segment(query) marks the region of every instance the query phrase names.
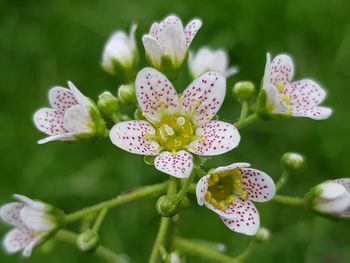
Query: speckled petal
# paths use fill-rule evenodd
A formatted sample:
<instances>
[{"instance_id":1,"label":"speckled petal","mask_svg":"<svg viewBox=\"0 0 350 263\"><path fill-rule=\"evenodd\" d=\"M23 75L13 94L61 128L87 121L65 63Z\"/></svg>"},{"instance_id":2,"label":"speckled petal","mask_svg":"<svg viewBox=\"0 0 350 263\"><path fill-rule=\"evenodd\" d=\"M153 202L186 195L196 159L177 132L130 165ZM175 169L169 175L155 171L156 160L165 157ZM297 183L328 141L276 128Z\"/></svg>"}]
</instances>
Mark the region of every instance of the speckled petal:
<instances>
[{"instance_id":1,"label":"speckled petal","mask_svg":"<svg viewBox=\"0 0 350 263\"><path fill-rule=\"evenodd\" d=\"M68 85L70 89L74 95L75 98L78 103L79 104L87 109L93 106L91 101L84 95L83 95L77 87L70 81L68 81Z\"/></svg>"},{"instance_id":2,"label":"speckled petal","mask_svg":"<svg viewBox=\"0 0 350 263\"><path fill-rule=\"evenodd\" d=\"M198 31L201 27L202 25L202 21L199 19L193 19L187 24L184 31L185 35L186 43L187 47L189 47L193 39Z\"/></svg>"},{"instance_id":3,"label":"speckled petal","mask_svg":"<svg viewBox=\"0 0 350 263\"><path fill-rule=\"evenodd\" d=\"M20 217L20 213L21 209L25 206L25 204L18 202L13 202L8 204L7 204L0 207L0 216L3 221L9 224L16 226L23 226L23 222Z\"/></svg>"},{"instance_id":4,"label":"speckled petal","mask_svg":"<svg viewBox=\"0 0 350 263\"><path fill-rule=\"evenodd\" d=\"M270 176L263 172L255 169L249 168L241 168L243 183L246 191L248 191L250 200L258 202L265 202L270 200L274 197L276 190L275 185L273 181Z\"/></svg>"},{"instance_id":5,"label":"speckled petal","mask_svg":"<svg viewBox=\"0 0 350 263\"><path fill-rule=\"evenodd\" d=\"M225 225L233 231L247 235L255 235L259 228L260 224L260 219L258 211L254 205L251 201L245 201L241 199L235 201L235 203L228 208L239 218L235 219L230 219L223 217L221 217Z\"/></svg>"},{"instance_id":6,"label":"speckled petal","mask_svg":"<svg viewBox=\"0 0 350 263\"><path fill-rule=\"evenodd\" d=\"M54 87L49 90L49 101L52 108L62 113L64 112L71 107L79 103L76 100L72 91L68 89L62 87L56 86L58 87Z\"/></svg>"},{"instance_id":7,"label":"speckled petal","mask_svg":"<svg viewBox=\"0 0 350 263\"><path fill-rule=\"evenodd\" d=\"M3 242L4 247L8 253L15 253L26 248L27 246L31 244L31 242L36 239L35 238L32 231L31 231L24 229L20 229L17 228L13 229L7 233Z\"/></svg>"},{"instance_id":8,"label":"speckled petal","mask_svg":"<svg viewBox=\"0 0 350 263\"><path fill-rule=\"evenodd\" d=\"M275 85L277 85L280 83L286 84L290 83L293 77L294 73L294 67L293 62L290 56L284 54L280 54L273 59L270 65L270 70L268 78L269 78L269 82Z\"/></svg>"},{"instance_id":9,"label":"speckled petal","mask_svg":"<svg viewBox=\"0 0 350 263\"><path fill-rule=\"evenodd\" d=\"M222 73L216 71L212 71L203 74L198 78L191 83L186 89L183 94L182 101L182 114L186 116L191 116L195 124L199 126L203 125L211 120L216 114L219 110L222 104L225 97L226 89L226 80Z\"/></svg>"},{"instance_id":10,"label":"speckled petal","mask_svg":"<svg viewBox=\"0 0 350 263\"><path fill-rule=\"evenodd\" d=\"M192 171L193 167L193 158L191 154L183 150L182 150L175 153L167 152L163 152L157 156L154 163L155 163L155 167L160 171L175 177L180 178L185 178L189 177Z\"/></svg>"},{"instance_id":11,"label":"speckled petal","mask_svg":"<svg viewBox=\"0 0 350 263\"><path fill-rule=\"evenodd\" d=\"M350 178L342 178L334 180L332 182L340 184L344 186L346 190L350 193Z\"/></svg>"},{"instance_id":12,"label":"speckled petal","mask_svg":"<svg viewBox=\"0 0 350 263\"><path fill-rule=\"evenodd\" d=\"M233 164L226 166L221 166L215 169L211 172L212 174L217 173L219 173L232 170L239 168L243 168L250 167L250 164L248 163L233 163Z\"/></svg>"},{"instance_id":13,"label":"speckled petal","mask_svg":"<svg viewBox=\"0 0 350 263\"><path fill-rule=\"evenodd\" d=\"M219 121L210 121L210 122L201 127L196 130L196 136L199 138L189 144L188 150L196 154L205 156L209 156L222 154L229 151L238 146L240 139L240 135L237 129L231 124L225 122Z\"/></svg>"},{"instance_id":14,"label":"speckled petal","mask_svg":"<svg viewBox=\"0 0 350 263\"><path fill-rule=\"evenodd\" d=\"M152 68L144 68L138 73L135 84L137 100L145 117L151 121L159 122L163 116L168 115L172 115L178 111L178 106L179 106L177 93L170 81L160 72Z\"/></svg>"},{"instance_id":15,"label":"speckled petal","mask_svg":"<svg viewBox=\"0 0 350 263\"><path fill-rule=\"evenodd\" d=\"M197 201L198 205L202 206L204 204L205 200L204 198L206 193L207 193L208 187L208 181L210 177L210 175L205 175L207 176L202 177L198 182L196 186L196 193Z\"/></svg>"},{"instance_id":16,"label":"speckled petal","mask_svg":"<svg viewBox=\"0 0 350 263\"><path fill-rule=\"evenodd\" d=\"M47 108L40 108L34 115L33 120L36 127L41 131L49 135L54 135L63 134L67 132L68 131L64 128L63 121L63 116L61 112L53 109Z\"/></svg>"},{"instance_id":17,"label":"speckled petal","mask_svg":"<svg viewBox=\"0 0 350 263\"><path fill-rule=\"evenodd\" d=\"M124 121L126 122L121 122L114 125L110 132L110 138L113 144L122 149L129 152L142 155L157 155L159 148L159 144L152 140L151 141L151 137L155 135L155 130L151 124L146 121Z\"/></svg>"},{"instance_id":18,"label":"speckled petal","mask_svg":"<svg viewBox=\"0 0 350 263\"><path fill-rule=\"evenodd\" d=\"M293 103L293 108L310 108L318 105L326 98L326 93L324 89L320 87L321 86L314 81L309 79L303 79L305 80L295 81L289 85L287 85L284 93L289 96Z\"/></svg>"},{"instance_id":19,"label":"speckled petal","mask_svg":"<svg viewBox=\"0 0 350 263\"><path fill-rule=\"evenodd\" d=\"M293 112L293 116L298 117L307 117L316 120L320 120L327 119L332 113L332 109L326 107L316 106L314 106L316 107L303 109L303 108L295 110L297 109L294 109Z\"/></svg>"}]
</instances>

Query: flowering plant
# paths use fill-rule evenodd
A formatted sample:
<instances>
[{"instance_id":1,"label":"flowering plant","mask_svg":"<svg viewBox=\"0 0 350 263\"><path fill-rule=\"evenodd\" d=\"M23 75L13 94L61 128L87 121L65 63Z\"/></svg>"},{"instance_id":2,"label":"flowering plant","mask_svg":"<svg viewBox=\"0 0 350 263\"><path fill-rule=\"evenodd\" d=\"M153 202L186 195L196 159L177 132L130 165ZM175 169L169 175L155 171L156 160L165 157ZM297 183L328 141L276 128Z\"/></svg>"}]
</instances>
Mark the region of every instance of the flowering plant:
<instances>
[{"instance_id":1,"label":"flowering plant","mask_svg":"<svg viewBox=\"0 0 350 263\"><path fill-rule=\"evenodd\" d=\"M146 186L141 186L135 190L126 192L112 199L70 213L40 201L36 201L21 195L14 195L19 201L6 204L0 208L0 219L14 227L5 236L3 243L6 251L10 253L22 252L23 256L30 257L32 250L47 241L55 238L72 243L83 252L91 252L110 262L132 262L133 256L114 252L101 244L100 230L109 210L118 206L147 197L157 196L156 209L161 217L159 231L149 258L149 263L164 262L185 262L187 256L193 254L218 262L243 262L254 250L255 245L269 239L271 232L260 224L269 225L260 215L253 202L262 203L273 201L286 205L303 206L316 214L330 218L350 218L350 179L345 178L327 181L314 187L302 197L293 197L278 194L291 176L304 165L303 155L288 152L281 157L282 171L280 178L251 167L249 163L237 162L223 166L206 168L208 159L228 152L238 147L241 140L240 130L256 122L291 117L308 117L315 120L323 120L331 116L332 110L322 105L327 93L316 81L308 79L293 81L294 65L291 57L285 54L277 55L272 61L268 52L259 95L255 96L255 85L249 81L237 82L231 91L241 107L240 115L229 120L220 120L220 109L227 95L227 78L239 72L237 67L230 67L227 51L221 49L215 50L205 47L194 53L190 51L190 46L202 24L201 19L193 19L184 28L182 21L176 15L170 15L160 22L152 25L149 33L142 37L148 67L139 68L140 53L137 47L136 24L132 25L129 34L118 29L108 40L103 51L101 65L103 70L119 80L118 92L102 91L96 102L84 95L72 82L68 82L69 89L62 87L52 87L48 93L50 108L40 108L34 115L34 125L48 136L37 143L42 144L55 141L71 142L107 140L124 151L143 156L144 162L164 174L160 183ZM251 244L238 256L226 255L224 245L186 239L170 233L170 229L183 209L195 204L193 197L197 198L197 204L207 208L218 215L224 225L234 232L251 236ZM90 218L87 229L79 232L68 230L70 224ZM176 81L182 77L187 62L192 79L185 89ZM259 208L260 213L264 214L263 207Z\"/></svg>"}]
</instances>

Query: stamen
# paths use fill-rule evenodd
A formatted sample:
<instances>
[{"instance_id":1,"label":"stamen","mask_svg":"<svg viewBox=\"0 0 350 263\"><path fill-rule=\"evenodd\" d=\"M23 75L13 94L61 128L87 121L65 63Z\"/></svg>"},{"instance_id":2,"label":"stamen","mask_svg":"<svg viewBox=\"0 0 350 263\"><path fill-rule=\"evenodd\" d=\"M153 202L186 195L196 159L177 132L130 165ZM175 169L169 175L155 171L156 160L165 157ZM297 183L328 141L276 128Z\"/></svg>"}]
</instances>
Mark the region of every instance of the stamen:
<instances>
[{"instance_id":1,"label":"stamen","mask_svg":"<svg viewBox=\"0 0 350 263\"><path fill-rule=\"evenodd\" d=\"M174 130L169 125L165 124L164 126L163 124L164 129L169 136L171 136L175 134Z\"/></svg>"},{"instance_id":2,"label":"stamen","mask_svg":"<svg viewBox=\"0 0 350 263\"><path fill-rule=\"evenodd\" d=\"M292 102L289 96L288 95L284 95L282 98L282 101L288 105L291 105L292 103Z\"/></svg>"},{"instance_id":3,"label":"stamen","mask_svg":"<svg viewBox=\"0 0 350 263\"><path fill-rule=\"evenodd\" d=\"M184 125L186 121L184 117L181 116L177 118L177 123L178 125L183 126Z\"/></svg>"},{"instance_id":4,"label":"stamen","mask_svg":"<svg viewBox=\"0 0 350 263\"><path fill-rule=\"evenodd\" d=\"M281 91L281 93L285 91L285 84L281 82L277 84L277 88L280 93Z\"/></svg>"},{"instance_id":5,"label":"stamen","mask_svg":"<svg viewBox=\"0 0 350 263\"><path fill-rule=\"evenodd\" d=\"M198 107L202 104L198 101L197 101L193 103L193 104L194 107Z\"/></svg>"}]
</instances>

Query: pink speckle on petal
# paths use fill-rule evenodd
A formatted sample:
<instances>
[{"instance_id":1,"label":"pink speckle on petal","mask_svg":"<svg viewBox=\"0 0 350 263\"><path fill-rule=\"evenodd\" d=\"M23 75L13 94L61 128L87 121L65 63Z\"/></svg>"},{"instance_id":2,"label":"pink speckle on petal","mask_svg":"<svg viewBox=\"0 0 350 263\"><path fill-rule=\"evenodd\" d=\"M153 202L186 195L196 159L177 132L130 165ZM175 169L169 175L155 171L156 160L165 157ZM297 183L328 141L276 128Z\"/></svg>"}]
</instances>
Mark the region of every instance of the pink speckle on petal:
<instances>
[{"instance_id":1,"label":"pink speckle on petal","mask_svg":"<svg viewBox=\"0 0 350 263\"><path fill-rule=\"evenodd\" d=\"M170 175L180 178L186 178L191 174L193 167L193 158L191 154L185 151L181 150L181 151L173 153L167 152L163 152L155 158L155 167L159 170Z\"/></svg>"}]
</instances>

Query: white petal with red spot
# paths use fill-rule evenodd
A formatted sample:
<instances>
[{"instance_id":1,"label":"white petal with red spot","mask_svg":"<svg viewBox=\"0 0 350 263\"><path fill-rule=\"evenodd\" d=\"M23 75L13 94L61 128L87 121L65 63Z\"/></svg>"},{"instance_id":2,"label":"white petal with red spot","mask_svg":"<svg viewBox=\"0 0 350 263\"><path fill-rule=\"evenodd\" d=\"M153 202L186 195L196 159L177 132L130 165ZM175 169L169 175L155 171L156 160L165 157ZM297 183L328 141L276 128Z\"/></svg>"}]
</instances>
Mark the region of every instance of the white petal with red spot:
<instances>
[{"instance_id":1,"label":"white petal with red spot","mask_svg":"<svg viewBox=\"0 0 350 263\"><path fill-rule=\"evenodd\" d=\"M286 86L285 94L289 96L292 100L294 106L309 108L316 106L323 102L326 96L325 90L318 85L315 81L308 79L302 79L304 80L296 81L292 82L291 84Z\"/></svg>"},{"instance_id":2,"label":"white petal with red spot","mask_svg":"<svg viewBox=\"0 0 350 263\"><path fill-rule=\"evenodd\" d=\"M28 228L34 231L47 232L51 231L55 226L54 225L51 220L48 216L46 212L40 209L36 208L32 206L26 206L20 211L20 215L23 222Z\"/></svg>"},{"instance_id":3,"label":"white petal with red spot","mask_svg":"<svg viewBox=\"0 0 350 263\"><path fill-rule=\"evenodd\" d=\"M54 87L49 90L49 101L52 108L62 113L64 112L71 107L79 103L76 100L72 91L68 89L61 87Z\"/></svg>"},{"instance_id":4,"label":"white petal with red spot","mask_svg":"<svg viewBox=\"0 0 350 263\"><path fill-rule=\"evenodd\" d=\"M19 251L24 249L32 243L35 238L32 231L31 231L24 229L20 229L17 228L13 229L7 233L3 242L4 247L8 253L15 253Z\"/></svg>"},{"instance_id":5,"label":"white petal with red spot","mask_svg":"<svg viewBox=\"0 0 350 263\"><path fill-rule=\"evenodd\" d=\"M194 37L202 25L202 21L199 19L193 19L187 24L184 31L186 42L186 46L189 47Z\"/></svg>"},{"instance_id":6,"label":"white petal with red spot","mask_svg":"<svg viewBox=\"0 0 350 263\"><path fill-rule=\"evenodd\" d=\"M222 154L231 150L239 145L240 139L240 135L237 129L231 124L225 122L219 121L210 121L210 122L201 127L196 130L196 136L199 138L189 144L188 150L196 154L205 156L209 156Z\"/></svg>"},{"instance_id":7,"label":"white petal with red spot","mask_svg":"<svg viewBox=\"0 0 350 263\"><path fill-rule=\"evenodd\" d=\"M70 108L65 112L63 121L65 129L74 134L86 134L92 132L94 129L94 123L90 115L82 105L76 105Z\"/></svg>"},{"instance_id":8,"label":"white petal with red spot","mask_svg":"<svg viewBox=\"0 0 350 263\"><path fill-rule=\"evenodd\" d=\"M155 130L151 124L146 121L128 121L124 122L121 122L113 126L110 132L110 138L113 144L126 151L137 154L146 155L157 155L159 148L159 144L153 141L150 137L155 136Z\"/></svg>"},{"instance_id":9,"label":"white petal with red spot","mask_svg":"<svg viewBox=\"0 0 350 263\"><path fill-rule=\"evenodd\" d=\"M74 95L75 98L78 103L79 104L87 109L93 106L91 102L86 96L82 94L78 88L70 81L68 81L68 84L70 89Z\"/></svg>"},{"instance_id":10,"label":"white petal with red spot","mask_svg":"<svg viewBox=\"0 0 350 263\"><path fill-rule=\"evenodd\" d=\"M208 181L210 177L210 175L205 175L207 176L202 177L198 182L196 186L196 193L197 201L198 205L203 205L205 201L205 194L207 193L208 185Z\"/></svg>"},{"instance_id":11,"label":"white petal with red spot","mask_svg":"<svg viewBox=\"0 0 350 263\"><path fill-rule=\"evenodd\" d=\"M235 203L229 207L232 213L236 215L238 219L229 219L221 216L221 218L226 226L232 230L236 232L248 235L255 235L259 228L260 224L260 219L258 211L252 202L248 200L246 201L240 199L235 201Z\"/></svg>"},{"instance_id":12,"label":"white petal with red spot","mask_svg":"<svg viewBox=\"0 0 350 263\"><path fill-rule=\"evenodd\" d=\"M275 185L273 181L270 176L263 172L255 169L249 168L241 168L242 175L242 179L245 190L248 192L249 196L248 198L253 201L260 202L265 202L270 200L274 197L276 190Z\"/></svg>"},{"instance_id":13,"label":"white petal with red spot","mask_svg":"<svg viewBox=\"0 0 350 263\"><path fill-rule=\"evenodd\" d=\"M142 111L148 119L152 121L159 122L163 116L172 115L178 111L178 97L175 89L171 83L163 74L156 70L152 68L144 68L137 75L135 84L136 92L137 99Z\"/></svg>"},{"instance_id":14,"label":"white petal with red spot","mask_svg":"<svg viewBox=\"0 0 350 263\"><path fill-rule=\"evenodd\" d=\"M61 134L66 132L68 131L64 128L63 121L63 117L62 113L56 110L48 108L42 108L37 111L34 115L33 119L36 126L39 130L49 135L54 135Z\"/></svg>"},{"instance_id":15,"label":"white petal with red spot","mask_svg":"<svg viewBox=\"0 0 350 263\"><path fill-rule=\"evenodd\" d=\"M269 82L275 85L279 84L280 83L286 84L290 83L293 77L294 71L294 67L292 59L287 55L283 54L276 56L272 61L270 65L269 72L270 73L267 77Z\"/></svg>"},{"instance_id":16,"label":"white petal with red spot","mask_svg":"<svg viewBox=\"0 0 350 263\"><path fill-rule=\"evenodd\" d=\"M25 206L23 205L25 204L17 202L14 202L1 206L0 211L0 216L3 221L9 224L16 226L23 226L23 221L21 220L20 213L21 209Z\"/></svg>"},{"instance_id":17,"label":"white petal with red spot","mask_svg":"<svg viewBox=\"0 0 350 263\"><path fill-rule=\"evenodd\" d=\"M222 166L217 168L212 171L212 173L219 173L227 171L229 171L239 168L245 168L250 166L250 164L248 163L236 163L226 166Z\"/></svg>"},{"instance_id":18,"label":"white petal with red spot","mask_svg":"<svg viewBox=\"0 0 350 263\"><path fill-rule=\"evenodd\" d=\"M158 67L160 67L161 61L162 51L155 38L151 36L147 35L144 35L142 39L143 44L146 51L147 56L153 66Z\"/></svg>"},{"instance_id":19,"label":"white petal with red spot","mask_svg":"<svg viewBox=\"0 0 350 263\"><path fill-rule=\"evenodd\" d=\"M191 154L183 150L174 153L168 152L166 151L159 154L156 158L154 164L155 162L155 167L160 171L175 177L180 178L185 178L189 177L193 169L193 158Z\"/></svg>"},{"instance_id":20,"label":"white petal with red spot","mask_svg":"<svg viewBox=\"0 0 350 263\"><path fill-rule=\"evenodd\" d=\"M293 116L300 117L308 117L315 120L320 120L327 119L332 113L332 109L326 107L316 106L316 107L305 109L301 109L293 110Z\"/></svg>"},{"instance_id":21,"label":"white petal with red spot","mask_svg":"<svg viewBox=\"0 0 350 263\"><path fill-rule=\"evenodd\" d=\"M196 125L200 126L210 121L216 114L219 110L224 100L226 91L226 80L224 76L220 72L216 71L212 71L206 73L202 75L191 83L186 89L183 94L182 103L182 114L185 116L191 116L195 124Z\"/></svg>"}]
</instances>

